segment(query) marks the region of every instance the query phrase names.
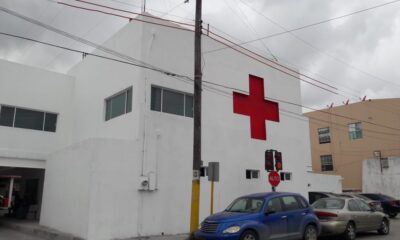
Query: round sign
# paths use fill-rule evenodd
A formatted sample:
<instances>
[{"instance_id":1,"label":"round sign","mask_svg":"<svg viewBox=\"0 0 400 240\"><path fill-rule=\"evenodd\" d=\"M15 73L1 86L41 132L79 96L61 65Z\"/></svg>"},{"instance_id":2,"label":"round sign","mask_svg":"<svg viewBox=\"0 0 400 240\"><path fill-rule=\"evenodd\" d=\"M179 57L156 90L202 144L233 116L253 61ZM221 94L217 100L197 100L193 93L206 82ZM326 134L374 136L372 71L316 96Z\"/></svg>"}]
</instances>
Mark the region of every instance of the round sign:
<instances>
[{"instance_id":1,"label":"round sign","mask_svg":"<svg viewBox=\"0 0 400 240\"><path fill-rule=\"evenodd\" d=\"M280 175L275 171L271 171L268 176L268 180L271 185L271 186L275 187L279 185L280 181Z\"/></svg>"}]
</instances>

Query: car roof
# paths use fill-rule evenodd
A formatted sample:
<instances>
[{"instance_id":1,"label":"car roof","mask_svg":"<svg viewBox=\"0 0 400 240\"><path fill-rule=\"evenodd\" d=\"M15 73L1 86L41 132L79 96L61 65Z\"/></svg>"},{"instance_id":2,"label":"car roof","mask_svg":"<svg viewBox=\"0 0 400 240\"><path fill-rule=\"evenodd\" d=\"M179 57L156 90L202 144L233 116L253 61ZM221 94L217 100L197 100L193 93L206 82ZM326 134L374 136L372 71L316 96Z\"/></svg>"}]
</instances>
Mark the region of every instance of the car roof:
<instances>
[{"instance_id":1,"label":"car roof","mask_svg":"<svg viewBox=\"0 0 400 240\"><path fill-rule=\"evenodd\" d=\"M266 198L282 196L293 195L299 196L301 195L297 193L285 192L259 192L261 193L256 193L243 196L240 197L247 197L262 198Z\"/></svg>"}]
</instances>

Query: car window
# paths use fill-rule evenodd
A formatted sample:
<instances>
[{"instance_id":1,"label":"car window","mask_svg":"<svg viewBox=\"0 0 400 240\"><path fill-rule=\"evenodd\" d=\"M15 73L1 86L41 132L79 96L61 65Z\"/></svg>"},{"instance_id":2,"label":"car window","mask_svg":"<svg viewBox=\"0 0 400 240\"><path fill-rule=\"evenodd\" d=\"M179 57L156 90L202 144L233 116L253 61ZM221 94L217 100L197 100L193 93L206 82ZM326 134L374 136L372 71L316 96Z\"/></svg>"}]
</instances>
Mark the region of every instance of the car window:
<instances>
[{"instance_id":1,"label":"car window","mask_svg":"<svg viewBox=\"0 0 400 240\"><path fill-rule=\"evenodd\" d=\"M370 199L374 200L378 200L379 202L380 199L378 195L372 194L362 194L365 196Z\"/></svg>"},{"instance_id":2,"label":"car window","mask_svg":"<svg viewBox=\"0 0 400 240\"><path fill-rule=\"evenodd\" d=\"M263 203L263 199L257 198L250 198L246 197L244 198L240 198L234 201L225 211L232 212L257 212L261 210Z\"/></svg>"},{"instance_id":3,"label":"car window","mask_svg":"<svg viewBox=\"0 0 400 240\"><path fill-rule=\"evenodd\" d=\"M284 208L286 211L290 211L298 209L300 209L300 206L298 202L294 196L284 196L286 197L282 197L283 205L284 203Z\"/></svg>"},{"instance_id":4,"label":"car window","mask_svg":"<svg viewBox=\"0 0 400 240\"><path fill-rule=\"evenodd\" d=\"M302 197L298 197L300 196L296 197L298 202L300 206L300 208L308 208L309 205L308 204L306 200Z\"/></svg>"},{"instance_id":5,"label":"car window","mask_svg":"<svg viewBox=\"0 0 400 240\"><path fill-rule=\"evenodd\" d=\"M267 212L281 212L283 211L280 199L279 198L275 198L273 199L272 199L268 202L267 207Z\"/></svg>"},{"instance_id":6,"label":"car window","mask_svg":"<svg viewBox=\"0 0 400 240\"><path fill-rule=\"evenodd\" d=\"M367 197L363 195L359 194L357 194L353 195L355 196L362 199L366 201L369 201L372 200Z\"/></svg>"},{"instance_id":7,"label":"car window","mask_svg":"<svg viewBox=\"0 0 400 240\"><path fill-rule=\"evenodd\" d=\"M361 209L357 202L355 201L357 200L351 199L353 200L349 200L348 205L349 212L350 211L361 211Z\"/></svg>"},{"instance_id":8,"label":"car window","mask_svg":"<svg viewBox=\"0 0 400 240\"><path fill-rule=\"evenodd\" d=\"M343 199L334 199L324 198L326 199L321 199L315 202L312 206L313 208L318 209L343 209L345 202Z\"/></svg>"},{"instance_id":9,"label":"car window","mask_svg":"<svg viewBox=\"0 0 400 240\"><path fill-rule=\"evenodd\" d=\"M371 209L368 205L367 203L366 203L362 200L357 199L357 202L362 212L363 211L370 211Z\"/></svg>"}]
</instances>

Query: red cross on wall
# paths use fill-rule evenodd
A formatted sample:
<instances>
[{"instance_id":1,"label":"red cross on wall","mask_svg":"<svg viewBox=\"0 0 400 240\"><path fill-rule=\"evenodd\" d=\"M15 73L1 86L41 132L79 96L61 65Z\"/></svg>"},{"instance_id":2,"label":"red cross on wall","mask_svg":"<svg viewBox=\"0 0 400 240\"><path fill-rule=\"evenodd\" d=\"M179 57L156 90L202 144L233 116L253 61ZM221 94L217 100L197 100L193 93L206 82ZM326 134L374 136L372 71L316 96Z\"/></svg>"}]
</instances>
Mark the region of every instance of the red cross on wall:
<instances>
[{"instance_id":1,"label":"red cross on wall","mask_svg":"<svg viewBox=\"0 0 400 240\"><path fill-rule=\"evenodd\" d=\"M238 92L233 92L233 109L234 113L250 116L251 138L263 140L266 140L266 125L265 120L279 122L279 111L277 102L270 101L265 99L264 94L264 79L262 78L251 75L249 75L249 85L250 95L246 95Z\"/></svg>"}]
</instances>

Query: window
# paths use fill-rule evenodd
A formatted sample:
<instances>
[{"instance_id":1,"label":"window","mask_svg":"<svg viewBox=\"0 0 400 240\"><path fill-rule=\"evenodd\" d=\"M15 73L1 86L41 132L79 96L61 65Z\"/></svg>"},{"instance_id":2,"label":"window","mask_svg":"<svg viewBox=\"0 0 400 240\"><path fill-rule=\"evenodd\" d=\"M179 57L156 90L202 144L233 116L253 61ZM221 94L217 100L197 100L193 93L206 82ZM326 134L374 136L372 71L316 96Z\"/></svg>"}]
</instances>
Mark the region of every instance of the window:
<instances>
[{"instance_id":1,"label":"window","mask_svg":"<svg viewBox=\"0 0 400 240\"><path fill-rule=\"evenodd\" d=\"M281 181L290 181L292 178L292 173L290 172L280 172L280 175Z\"/></svg>"},{"instance_id":2,"label":"window","mask_svg":"<svg viewBox=\"0 0 400 240\"><path fill-rule=\"evenodd\" d=\"M261 210L263 203L263 199L255 198L250 198L244 197L246 198L240 198L235 200L225 211L230 212L258 212Z\"/></svg>"},{"instance_id":3,"label":"window","mask_svg":"<svg viewBox=\"0 0 400 240\"><path fill-rule=\"evenodd\" d=\"M259 177L259 170L246 170L246 179L258 179Z\"/></svg>"},{"instance_id":4,"label":"window","mask_svg":"<svg viewBox=\"0 0 400 240\"><path fill-rule=\"evenodd\" d=\"M333 171L333 166L332 155L322 155L321 157L320 155L321 165L321 171Z\"/></svg>"},{"instance_id":5,"label":"window","mask_svg":"<svg viewBox=\"0 0 400 240\"><path fill-rule=\"evenodd\" d=\"M152 86L151 91L151 110L189 117L193 118L193 95L170 90L158 87Z\"/></svg>"},{"instance_id":6,"label":"window","mask_svg":"<svg viewBox=\"0 0 400 240\"><path fill-rule=\"evenodd\" d=\"M267 212L269 213L273 213L282 212L282 207L281 203L280 198L275 198L271 199L268 203L267 208Z\"/></svg>"},{"instance_id":7,"label":"window","mask_svg":"<svg viewBox=\"0 0 400 240\"><path fill-rule=\"evenodd\" d=\"M1 106L0 117L0 126L4 126L11 127L28 129L44 131L51 132L56 132L57 119L58 115L54 113L51 113L40 111L26 109L10 106Z\"/></svg>"},{"instance_id":8,"label":"window","mask_svg":"<svg viewBox=\"0 0 400 240\"><path fill-rule=\"evenodd\" d=\"M130 112L132 111L132 88L129 88L113 96L106 99L106 109L105 120L107 121L111 119Z\"/></svg>"},{"instance_id":9,"label":"window","mask_svg":"<svg viewBox=\"0 0 400 240\"><path fill-rule=\"evenodd\" d=\"M330 137L330 131L328 127L326 128L319 128L318 130L319 142L320 144L329 143L331 142Z\"/></svg>"},{"instance_id":10,"label":"window","mask_svg":"<svg viewBox=\"0 0 400 240\"><path fill-rule=\"evenodd\" d=\"M282 200L286 211L290 211L300 209L300 206L297 200L294 196L284 196L286 197L282 197Z\"/></svg>"},{"instance_id":11,"label":"window","mask_svg":"<svg viewBox=\"0 0 400 240\"><path fill-rule=\"evenodd\" d=\"M354 199L350 200L349 199L348 206L349 211L361 211L360 207L356 201L357 200L352 200Z\"/></svg>"},{"instance_id":12,"label":"window","mask_svg":"<svg viewBox=\"0 0 400 240\"><path fill-rule=\"evenodd\" d=\"M349 136L350 140L362 139L362 131L361 122L357 122L359 123L352 123L348 125L349 127Z\"/></svg>"}]
</instances>

